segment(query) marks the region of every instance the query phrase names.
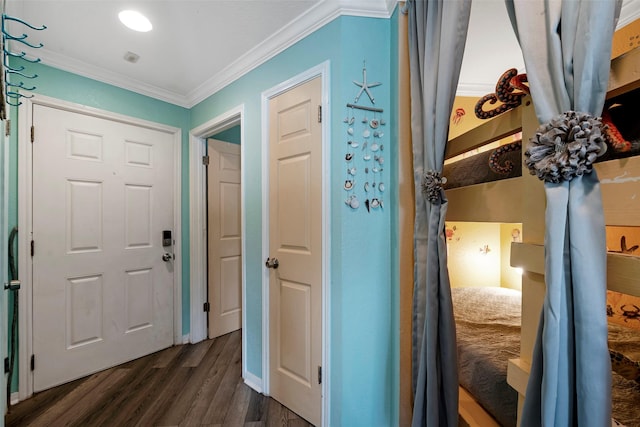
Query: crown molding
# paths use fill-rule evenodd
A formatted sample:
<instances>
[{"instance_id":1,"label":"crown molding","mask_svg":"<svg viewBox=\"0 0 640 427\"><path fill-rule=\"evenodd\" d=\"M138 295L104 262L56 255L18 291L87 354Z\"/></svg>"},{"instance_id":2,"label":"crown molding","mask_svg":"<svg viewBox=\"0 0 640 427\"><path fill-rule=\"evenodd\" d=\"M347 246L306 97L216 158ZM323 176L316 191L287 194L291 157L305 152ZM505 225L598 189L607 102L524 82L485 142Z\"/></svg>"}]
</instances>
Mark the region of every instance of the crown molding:
<instances>
[{"instance_id":1,"label":"crown molding","mask_svg":"<svg viewBox=\"0 0 640 427\"><path fill-rule=\"evenodd\" d=\"M193 106L204 100L280 53L284 50L328 23L340 15L340 9L335 7L334 2L325 1L317 4L299 17L244 54L235 61L187 94L188 103Z\"/></svg>"},{"instance_id":2,"label":"crown molding","mask_svg":"<svg viewBox=\"0 0 640 427\"><path fill-rule=\"evenodd\" d=\"M100 67L95 66L68 56L56 53L45 49L40 49L37 53L43 64L75 74L128 90L182 107L187 108L191 107L186 97L180 94L143 82L139 80L130 78L119 73L112 72Z\"/></svg>"},{"instance_id":3,"label":"crown molding","mask_svg":"<svg viewBox=\"0 0 640 427\"><path fill-rule=\"evenodd\" d=\"M196 105L288 48L333 20L340 16L356 16L382 18L389 18L398 0L387 0L385 4L368 0L337 0L327 0L318 4L243 55L237 60L187 94L188 103L192 106Z\"/></svg>"},{"instance_id":4,"label":"crown molding","mask_svg":"<svg viewBox=\"0 0 640 427\"><path fill-rule=\"evenodd\" d=\"M201 102L320 28L340 16L356 16L382 18L389 18L395 9L398 0L373 1L369 0L326 0L317 4L295 20L259 44L187 94L181 94L95 66L74 58L43 49L37 52L43 64L128 90L185 108L190 108Z\"/></svg>"},{"instance_id":5,"label":"crown molding","mask_svg":"<svg viewBox=\"0 0 640 427\"><path fill-rule=\"evenodd\" d=\"M341 15L381 18L388 18L392 15L398 0L379 0L375 2L368 0L340 0L340 9Z\"/></svg>"}]
</instances>

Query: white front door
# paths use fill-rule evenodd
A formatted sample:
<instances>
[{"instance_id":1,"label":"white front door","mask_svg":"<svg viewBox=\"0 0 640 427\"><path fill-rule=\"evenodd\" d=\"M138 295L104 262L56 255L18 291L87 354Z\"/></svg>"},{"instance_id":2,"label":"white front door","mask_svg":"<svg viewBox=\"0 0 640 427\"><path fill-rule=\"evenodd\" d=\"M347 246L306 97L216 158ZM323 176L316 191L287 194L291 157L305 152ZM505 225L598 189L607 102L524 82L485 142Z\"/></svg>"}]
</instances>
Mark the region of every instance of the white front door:
<instances>
[{"instance_id":1,"label":"white front door","mask_svg":"<svg viewBox=\"0 0 640 427\"><path fill-rule=\"evenodd\" d=\"M242 298L241 191L240 145L209 139L207 139L209 162L207 170L208 184L208 300L210 304L209 319L209 338L214 338L231 332L241 328Z\"/></svg>"},{"instance_id":2,"label":"white front door","mask_svg":"<svg viewBox=\"0 0 640 427\"><path fill-rule=\"evenodd\" d=\"M269 172L269 216L270 220L269 237L270 256L278 260L278 268L271 269L269 289L270 373L270 391L273 397L314 425L321 425L321 388L319 376L322 354L322 189L322 129L318 119L318 109L321 104L322 80L318 77L269 100L269 147L270 151Z\"/></svg>"},{"instance_id":3,"label":"white front door","mask_svg":"<svg viewBox=\"0 0 640 427\"><path fill-rule=\"evenodd\" d=\"M163 260L163 254L173 252L171 247L163 247L162 231L174 228L173 134L40 105L33 105L35 136L33 144L33 315L34 391L42 390L171 346L173 342L173 259Z\"/></svg>"}]
</instances>

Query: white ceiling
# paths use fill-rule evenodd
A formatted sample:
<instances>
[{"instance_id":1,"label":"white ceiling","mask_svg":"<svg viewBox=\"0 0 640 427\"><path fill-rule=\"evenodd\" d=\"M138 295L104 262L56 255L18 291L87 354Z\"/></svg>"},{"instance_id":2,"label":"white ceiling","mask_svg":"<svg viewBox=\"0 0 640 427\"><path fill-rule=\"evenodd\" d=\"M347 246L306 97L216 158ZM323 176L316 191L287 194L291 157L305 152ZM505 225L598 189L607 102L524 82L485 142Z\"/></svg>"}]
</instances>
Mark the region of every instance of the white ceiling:
<instances>
[{"instance_id":1,"label":"white ceiling","mask_svg":"<svg viewBox=\"0 0 640 427\"><path fill-rule=\"evenodd\" d=\"M44 43L44 48L36 50L27 49L15 42L9 47L14 51L26 50L29 55L40 57L43 63L185 107L191 107L339 15L354 15L387 18L393 11L397 0L7 0L7 13L25 20L33 25L47 25L43 32L27 31L30 41ZM508 68L523 69L522 57L504 10L504 0L474 0L466 52L460 82L460 94L481 95L490 92L500 74ZM126 8L143 12L151 21L154 27L150 33L137 33L124 27L117 18L118 12ZM126 62L124 56L129 51L141 56L137 63ZM20 24L8 26L11 34L20 35L24 30ZM640 0L625 0L637 5Z\"/></svg>"}]
</instances>

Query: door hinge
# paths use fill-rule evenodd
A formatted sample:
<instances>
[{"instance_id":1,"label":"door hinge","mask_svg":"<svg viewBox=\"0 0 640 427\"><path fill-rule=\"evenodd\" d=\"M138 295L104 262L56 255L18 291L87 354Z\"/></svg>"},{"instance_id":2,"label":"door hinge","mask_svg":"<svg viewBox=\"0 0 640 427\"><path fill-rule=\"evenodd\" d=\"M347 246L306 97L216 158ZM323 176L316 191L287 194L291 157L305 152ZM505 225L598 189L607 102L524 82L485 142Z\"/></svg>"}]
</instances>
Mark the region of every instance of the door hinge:
<instances>
[{"instance_id":1,"label":"door hinge","mask_svg":"<svg viewBox=\"0 0 640 427\"><path fill-rule=\"evenodd\" d=\"M202 161L203 165L208 166L209 164L210 159L208 155L207 156L203 156Z\"/></svg>"},{"instance_id":2,"label":"door hinge","mask_svg":"<svg viewBox=\"0 0 640 427\"><path fill-rule=\"evenodd\" d=\"M322 123L322 107L320 104L318 107L318 123Z\"/></svg>"},{"instance_id":3,"label":"door hinge","mask_svg":"<svg viewBox=\"0 0 640 427\"><path fill-rule=\"evenodd\" d=\"M318 366L318 384L322 384L322 367L320 366Z\"/></svg>"},{"instance_id":4,"label":"door hinge","mask_svg":"<svg viewBox=\"0 0 640 427\"><path fill-rule=\"evenodd\" d=\"M31 257L33 257L35 253L35 245L34 240L31 240L30 245L30 253Z\"/></svg>"},{"instance_id":5,"label":"door hinge","mask_svg":"<svg viewBox=\"0 0 640 427\"><path fill-rule=\"evenodd\" d=\"M31 143L33 143L35 139L35 128L33 124L30 129L30 139Z\"/></svg>"},{"instance_id":6,"label":"door hinge","mask_svg":"<svg viewBox=\"0 0 640 427\"><path fill-rule=\"evenodd\" d=\"M8 118L5 123L5 136L10 136L10 128L11 130L10 122L11 122Z\"/></svg>"},{"instance_id":7,"label":"door hinge","mask_svg":"<svg viewBox=\"0 0 640 427\"><path fill-rule=\"evenodd\" d=\"M32 354L31 356L30 363L30 367L31 371L34 371L35 367L35 355Z\"/></svg>"},{"instance_id":8,"label":"door hinge","mask_svg":"<svg viewBox=\"0 0 640 427\"><path fill-rule=\"evenodd\" d=\"M206 312L210 312L210 304L209 302L205 302L203 305L203 311Z\"/></svg>"}]
</instances>

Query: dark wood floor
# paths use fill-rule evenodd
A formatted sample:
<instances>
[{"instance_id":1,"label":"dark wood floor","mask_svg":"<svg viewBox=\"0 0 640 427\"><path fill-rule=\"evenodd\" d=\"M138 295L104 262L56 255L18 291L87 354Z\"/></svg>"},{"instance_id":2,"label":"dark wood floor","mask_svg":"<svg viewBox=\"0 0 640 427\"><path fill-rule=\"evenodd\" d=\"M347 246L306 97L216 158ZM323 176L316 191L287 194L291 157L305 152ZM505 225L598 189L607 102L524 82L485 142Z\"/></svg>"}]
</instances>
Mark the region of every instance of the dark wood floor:
<instances>
[{"instance_id":1,"label":"dark wood floor","mask_svg":"<svg viewBox=\"0 0 640 427\"><path fill-rule=\"evenodd\" d=\"M244 384L241 378L241 332L237 332L193 345L177 346L61 386L35 394L32 398L11 407L5 419L6 426L179 426L310 427L311 425L274 400L257 393Z\"/></svg>"}]
</instances>

